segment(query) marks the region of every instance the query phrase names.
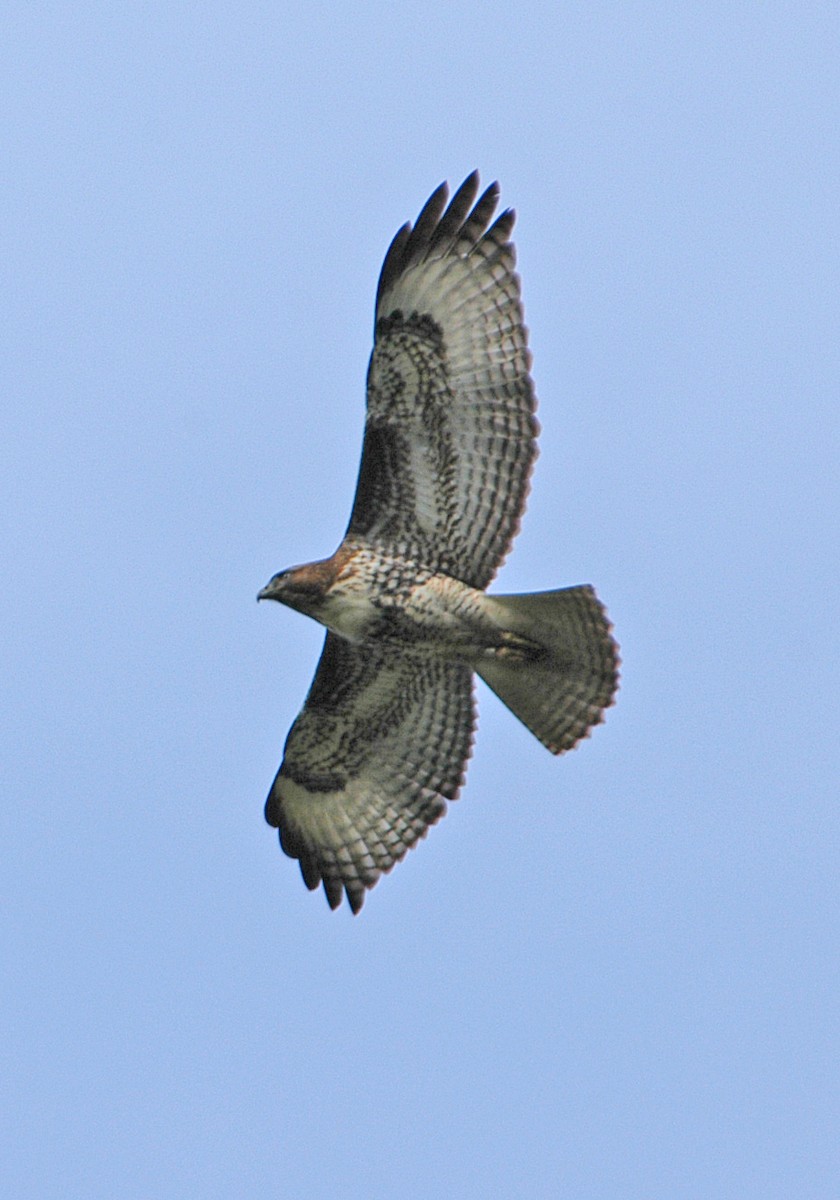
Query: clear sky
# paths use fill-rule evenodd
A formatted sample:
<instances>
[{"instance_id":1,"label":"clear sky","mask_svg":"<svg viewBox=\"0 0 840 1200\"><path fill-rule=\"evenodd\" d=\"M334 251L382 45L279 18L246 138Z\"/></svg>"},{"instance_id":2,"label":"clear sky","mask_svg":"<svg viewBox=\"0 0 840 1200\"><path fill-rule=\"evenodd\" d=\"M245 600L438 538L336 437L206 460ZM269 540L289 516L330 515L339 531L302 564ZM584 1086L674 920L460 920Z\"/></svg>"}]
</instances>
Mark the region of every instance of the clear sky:
<instances>
[{"instance_id":1,"label":"clear sky","mask_svg":"<svg viewBox=\"0 0 840 1200\"><path fill-rule=\"evenodd\" d=\"M2 110L0 441L3 866L0 880L3 1194L17 1198L544 1198L548 1200L824 1200L840 1195L838 1068L838 166L840 20L836 3L487 3L33 3L5 6L0 67ZM518 211L517 241L543 431L528 515L497 587L508 592L594 582L614 621L624 663L619 702L589 742L556 761L481 687L479 733L464 795L419 848L372 892L358 919L309 893L262 818L262 804L317 660L322 632L304 617L254 598L276 569L331 553L345 529L358 464L375 282L388 240L444 177L457 184L476 165Z\"/></svg>"}]
</instances>

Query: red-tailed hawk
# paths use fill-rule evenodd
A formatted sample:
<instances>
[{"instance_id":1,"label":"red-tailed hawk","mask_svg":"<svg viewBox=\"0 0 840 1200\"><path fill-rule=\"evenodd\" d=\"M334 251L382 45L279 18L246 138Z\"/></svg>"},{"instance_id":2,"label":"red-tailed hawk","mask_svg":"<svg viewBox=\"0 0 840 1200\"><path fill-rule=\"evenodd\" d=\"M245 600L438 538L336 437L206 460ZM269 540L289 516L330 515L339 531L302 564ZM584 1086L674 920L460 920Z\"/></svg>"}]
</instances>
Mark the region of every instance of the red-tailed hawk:
<instances>
[{"instance_id":1,"label":"red-tailed hawk","mask_svg":"<svg viewBox=\"0 0 840 1200\"><path fill-rule=\"evenodd\" d=\"M480 179L473 172L448 203L445 183L433 193L414 224L401 227L385 256L376 296L375 343L368 370L366 431L355 499L346 535L332 558L279 572L259 594L314 617L328 629L313 685L287 739L284 757L264 810L286 853L298 860L307 887L323 886L331 908L339 906L344 891L355 914L369 889L441 818L463 783L475 728L474 671L555 755L571 748L601 720L617 689L617 650L605 612L589 585L524 595L486 595L486 589L518 530L536 450L535 399L511 235L515 217L509 209L491 223L500 191L495 182L476 200Z\"/></svg>"}]
</instances>

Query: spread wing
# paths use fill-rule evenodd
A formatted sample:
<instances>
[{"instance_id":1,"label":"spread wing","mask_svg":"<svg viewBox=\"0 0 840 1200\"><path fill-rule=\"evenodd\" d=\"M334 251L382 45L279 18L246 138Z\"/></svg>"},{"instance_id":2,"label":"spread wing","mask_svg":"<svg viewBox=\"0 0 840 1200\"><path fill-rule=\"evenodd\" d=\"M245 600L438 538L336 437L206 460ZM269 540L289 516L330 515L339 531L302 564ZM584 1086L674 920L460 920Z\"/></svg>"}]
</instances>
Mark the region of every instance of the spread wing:
<instances>
[{"instance_id":1,"label":"spread wing","mask_svg":"<svg viewBox=\"0 0 840 1200\"><path fill-rule=\"evenodd\" d=\"M524 508L538 428L534 413L536 405L511 234L515 217L510 209L490 223L499 198L498 184L492 184L476 202L479 175L472 173L446 206L448 192L445 183L432 194L413 228L408 224L398 232L385 258L377 290L375 344L368 371L366 429L358 484L347 537L393 550L481 589L486 587L509 548Z\"/></svg>"},{"instance_id":2,"label":"spread wing","mask_svg":"<svg viewBox=\"0 0 840 1200\"><path fill-rule=\"evenodd\" d=\"M299 859L304 881L311 890L322 882L331 908L339 906L343 888L354 913L360 911L366 889L372 887L446 811L446 801L457 797L471 745L475 722L471 671L465 664L384 652L370 644L360 647L328 632L316 675L302 710L288 736L283 761L266 802L266 821L279 828L281 845L288 855Z\"/></svg>"}]
</instances>

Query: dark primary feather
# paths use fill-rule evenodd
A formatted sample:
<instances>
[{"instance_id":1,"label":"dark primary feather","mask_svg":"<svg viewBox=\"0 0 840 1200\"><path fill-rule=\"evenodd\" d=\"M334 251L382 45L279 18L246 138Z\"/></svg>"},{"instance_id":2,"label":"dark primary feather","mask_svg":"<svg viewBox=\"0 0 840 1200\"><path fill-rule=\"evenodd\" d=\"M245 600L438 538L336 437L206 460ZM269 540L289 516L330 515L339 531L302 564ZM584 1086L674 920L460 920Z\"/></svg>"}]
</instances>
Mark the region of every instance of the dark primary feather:
<instances>
[{"instance_id":1,"label":"dark primary feather","mask_svg":"<svg viewBox=\"0 0 840 1200\"><path fill-rule=\"evenodd\" d=\"M479 186L479 174L474 170L460 186L447 207L448 185L445 181L430 196L413 226L408 222L399 229L386 253L377 287L376 307L398 277L432 250L442 255L448 252L459 238L468 248L478 240L485 231L498 203L500 190L498 182L491 182L470 214ZM514 210L506 210L499 219L494 237L500 243L507 240L515 222Z\"/></svg>"}]
</instances>

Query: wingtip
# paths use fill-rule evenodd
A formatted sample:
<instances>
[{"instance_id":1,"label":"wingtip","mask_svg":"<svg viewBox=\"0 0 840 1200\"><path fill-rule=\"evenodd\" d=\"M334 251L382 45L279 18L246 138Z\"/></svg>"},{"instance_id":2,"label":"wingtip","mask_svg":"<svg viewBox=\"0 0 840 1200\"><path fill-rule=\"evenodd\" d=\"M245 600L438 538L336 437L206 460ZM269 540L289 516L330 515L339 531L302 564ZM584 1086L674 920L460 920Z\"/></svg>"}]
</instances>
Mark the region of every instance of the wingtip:
<instances>
[{"instance_id":1,"label":"wingtip","mask_svg":"<svg viewBox=\"0 0 840 1200\"><path fill-rule=\"evenodd\" d=\"M326 900L331 911L335 911L340 907L345 895L353 916L358 915L363 906L365 898L365 888L361 886L356 887L333 880L323 879L323 889Z\"/></svg>"},{"instance_id":2,"label":"wingtip","mask_svg":"<svg viewBox=\"0 0 840 1200\"><path fill-rule=\"evenodd\" d=\"M445 204L449 194L449 184L447 180L443 180L434 190L427 201L425 207L431 203L441 201Z\"/></svg>"},{"instance_id":3,"label":"wingtip","mask_svg":"<svg viewBox=\"0 0 840 1200\"><path fill-rule=\"evenodd\" d=\"M492 199L497 204L501 194L501 187L498 180L494 180L486 186L480 197L479 202L489 204Z\"/></svg>"},{"instance_id":4,"label":"wingtip","mask_svg":"<svg viewBox=\"0 0 840 1200\"><path fill-rule=\"evenodd\" d=\"M339 906L343 897L343 888L341 882L333 878L327 877L323 877L323 888L330 908L334 910Z\"/></svg>"}]
</instances>

